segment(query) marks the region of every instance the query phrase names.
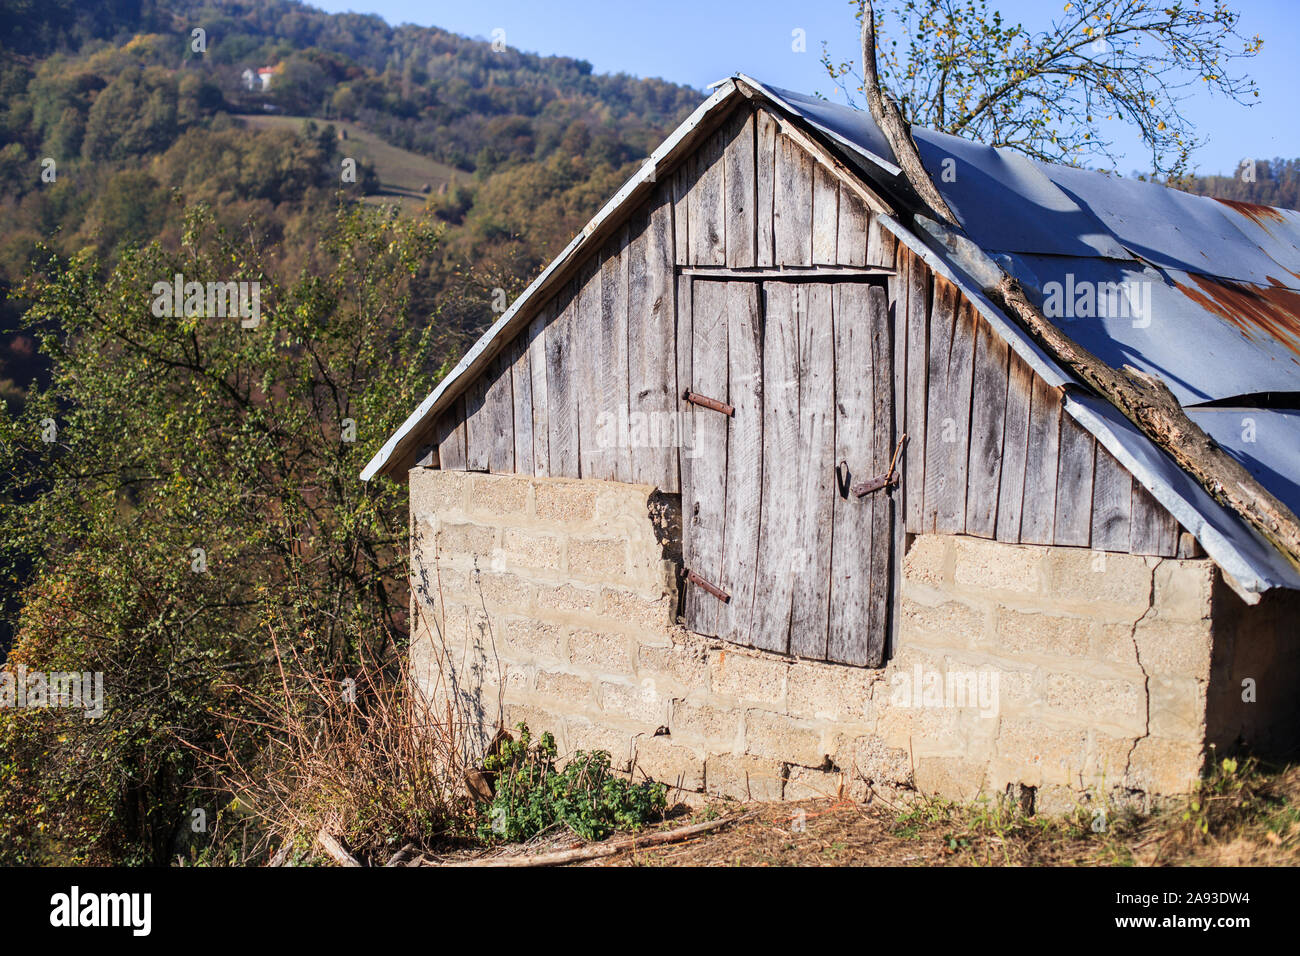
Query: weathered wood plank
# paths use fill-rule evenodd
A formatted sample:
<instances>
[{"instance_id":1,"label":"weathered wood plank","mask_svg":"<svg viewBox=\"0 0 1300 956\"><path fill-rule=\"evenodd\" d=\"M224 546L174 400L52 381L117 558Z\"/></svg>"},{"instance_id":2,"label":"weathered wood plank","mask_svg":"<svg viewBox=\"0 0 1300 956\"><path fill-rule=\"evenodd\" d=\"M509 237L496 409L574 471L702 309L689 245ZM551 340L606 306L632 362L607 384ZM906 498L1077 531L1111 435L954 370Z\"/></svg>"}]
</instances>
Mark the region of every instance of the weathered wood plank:
<instances>
[{"instance_id":1,"label":"weathered wood plank","mask_svg":"<svg viewBox=\"0 0 1300 956\"><path fill-rule=\"evenodd\" d=\"M996 534L1009 370L1009 346L986 322L980 320L978 324L970 433L970 446L967 478L966 533L992 539Z\"/></svg>"},{"instance_id":2,"label":"weathered wood plank","mask_svg":"<svg viewBox=\"0 0 1300 956\"><path fill-rule=\"evenodd\" d=\"M876 494L872 507L871 552L871 569L866 627L867 636L864 665L882 667L886 648L893 590L892 558L894 541L895 504L887 490ZM868 293L872 332L873 394L874 415L873 442L874 473L885 474L890 466L894 449L894 436L891 431L894 399L890 391L893 361L893 355L886 296L883 289L874 286Z\"/></svg>"},{"instance_id":3,"label":"weathered wood plank","mask_svg":"<svg viewBox=\"0 0 1300 956\"><path fill-rule=\"evenodd\" d=\"M867 233L866 265L884 268L893 268L896 257L897 240L893 233L884 227L877 215L871 214L870 223ZM849 190L842 190L842 196L849 196Z\"/></svg>"},{"instance_id":4,"label":"weathered wood plank","mask_svg":"<svg viewBox=\"0 0 1300 956\"><path fill-rule=\"evenodd\" d=\"M752 644L767 650L785 652L789 645L790 617L794 590L789 556L798 535L797 501L800 490L798 460L800 447L799 410L799 330L794 299L798 286L785 283L773 283L763 286L763 368L764 384L763 459L765 463L760 520L760 538Z\"/></svg>"},{"instance_id":5,"label":"weathered wood plank","mask_svg":"<svg viewBox=\"0 0 1300 956\"><path fill-rule=\"evenodd\" d=\"M697 452L694 426L693 405L683 399L683 392L692 382L693 305L692 301L693 281L685 278L674 279L676 304L674 348L676 356L677 384L674 396L677 419L679 442L677 458L678 468L678 485L685 500L691 465Z\"/></svg>"},{"instance_id":6,"label":"weathered wood plank","mask_svg":"<svg viewBox=\"0 0 1300 956\"><path fill-rule=\"evenodd\" d=\"M509 351L512 358L510 369L513 397L513 465L515 473L529 475L535 473L534 452L534 413L532 391L532 377L528 344L529 332L526 328L511 344Z\"/></svg>"},{"instance_id":7,"label":"weathered wood plank","mask_svg":"<svg viewBox=\"0 0 1300 956\"><path fill-rule=\"evenodd\" d=\"M727 283L728 403L735 407L734 415L727 420L726 485L721 587L731 595L730 603L718 605L717 636L737 644L750 645L753 628L763 470L763 420L762 333L758 285Z\"/></svg>"},{"instance_id":8,"label":"weathered wood plank","mask_svg":"<svg viewBox=\"0 0 1300 956\"><path fill-rule=\"evenodd\" d=\"M594 258L585 265L580 276L575 337L571 344L573 350L568 359L578 386L577 396L579 465L581 477L607 477L612 471L610 450L601 447L597 434L597 423L603 400L602 376L603 312L603 256Z\"/></svg>"},{"instance_id":9,"label":"weathered wood plank","mask_svg":"<svg viewBox=\"0 0 1300 956\"><path fill-rule=\"evenodd\" d=\"M839 186L836 178L822 166L814 166L814 179L812 221L812 260L814 264L835 264L837 260L837 247L839 216Z\"/></svg>"},{"instance_id":10,"label":"weathered wood plank","mask_svg":"<svg viewBox=\"0 0 1300 956\"><path fill-rule=\"evenodd\" d=\"M774 241L774 196L775 184L777 123L767 111L759 109L755 118L756 150L756 246L757 266L771 266L775 264Z\"/></svg>"},{"instance_id":11,"label":"weathered wood plank","mask_svg":"<svg viewBox=\"0 0 1300 956\"><path fill-rule=\"evenodd\" d=\"M907 433L909 437L905 455L907 492L905 500L907 530L911 533L923 533L923 525L927 438L927 396L929 353L929 302L932 285L930 271L920 259L908 250L899 249L899 264L906 267L907 308L906 403Z\"/></svg>"},{"instance_id":12,"label":"weathered wood plank","mask_svg":"<svg viewBox=\"0 0 1300 956\"><path fill-rule=\"evenodd\" d=\"M610 241L602 263L600 347L598 357L591 357L599 363L600 399L596 419L596 438L601 451L600 462L591 476L625 482L631 480L629 437L627 428L629 407L628 308L627 290L629 282L628 229L624 225Z\"/></svg>"},{"instance_id":13,"label":"weathered wood plank","mask_svg":"<svg viewBox=\"0 0 1300 956\"><path fill-rule=\"evenodd\" d=\"M467 464L466 455L465 405L463 396L456 398L449 408L440 415L435 424L434 439L438 449L439 467L444 470L466 470Z\"/></svg>"},{"instance_id":14,"label":"weathered wood plank","mask_svg":"<svg viewBox=\"0 0 1300 956\"><path fill-rule=\"evenodd\" d=\"M799 413L798 494L787 504L798 513L797 538L787 553L794 579L790 632L790 654L817 659L826 658L829 611L827 589L830 572L835 460L834 360L835 345L832 309L832 286L823 282L794 286L794 300L799 330L799 372L798 405Z\"/></svg>"},{"instance_id":15,"label":"weathered wood plank","mask_svg":"<svg viewBox=\"0 0 1300 956\"><path fill-rule=\"evenodd\" d=\"M1027 453L1021 522L1020 539L1022 543L1047 545L1053 543L1056 503L1061 411L1060 394L1035 375L1031 399Z\"/></svg>"},{"instance_id":16,"label":"weathered wood plank","mask_svg":"<svg viewBox=\"0 0 1300 956\"><path fill-rule=\"evenodd\" d=\"M1020 542L1023 501L1029 440L1029 421L1034 378L1033 370L1015 353L1010 353L1009 373L1004 426L996 534L998 540L1013 543Z\"/></svg>"},{"instance_id":17,"label":"weathered wood plank","mask_svg":"<svg viewBox=\"0 0 1300 956\"><path fill-rule=\"evenodd\" d=\"M1098 550L1120 552L1127 552L1130 546L1133 480L1129 472L1102 446L1098 443L1096 455L1092 503L1091 547Z\"/></svg>"},{"instance_id":18,"label":"weathered wood plank","mask_svg":"<svg viewBox=\"0 0 1300 956\"><path fill-rule=\"evenodd\" d=\"M895 440L903 440L907 432L907 414L906 403L908 391L907 364L908 349L907 298L907 279L896 272L887 281L892 339L893 388L892 395ZM906 453L898 460L899 482L891 494L891 519L893 539L891 569L892 595L902 595L902 557L905 552L907 536L904 507L908 495ZM901 615L894 612L891 604L884 654L889 657L898 644ZM891 267L896 267L898 260L897 253L891 248Z\"/></svg>"},{"instance_id":19,"label":"weathered wood plank","mask_svg":"<svg viewBox=\"0 0 1300 956\"><path fill-rule=\"evenodd\" d=\"M710 409L690 405L694 420L695 447L687 484L683 486L684 565L716 585L721 577L725 516L727 433L727 417ZM728 284L701 280L692 282L692 339L689 344L692 367L691 389L714 397L727 395L728 367ZM686 621L690 629L704 635L716 635L719 600L697 586L687 584Z\"/></svg>"},{"instance_id":20,"label":"weathered wood plank","mask_svg":"<svg viewBox=\"0 0 1300 956\"><path fill-rule=\"evenodd\" d=\"M675 309L672 252L672 206L665 189L657 189L649 206L642 209L632 221L633 236L628 255L628 381L630 472L627 480L653 484L667 493L678 493L677 446L680 438L677 423L677 371L675 359Z\"/></svg>"},{"instance_id":21,"label":"weathered wood plank","mask_svg":"<svg viewBox=\"0 0 1300 956\"><path fill-rule=\"evenodd\" d=\"M492 360L486 372L472 383L466 392L467 469L473 471L490 471L496 473L511 473L514 466L514 445L513 396L511 376L512 357L507 347Z\"/></svg>"},{"instance_id":22,"label":"weathered wood plank","mask_svg":"<svg viewBox=\"0 0 1300 956\"><path fill-rule=\"evenodd\" d=\"M850 190L842 189L839 196L836 253L836 260L839 264L860 267L868 265L868 252L869 214L865 203Z\"/></svg>"},{"instance_id":23,"label":"weathered wood plank","mask_svg":"<svg viewBox=\"0 0 1300 956\"><path fill-rule=\"evenodd\" d=\"M685 265L689 263L689 199L695 172L695 154L691 153L684 158L673 174L672 184L673 194L674 262L678 265Z\"/></svg>"},{"instance_id":24,"label":"weathered wood plank","mask_svg":"<svg viewBox=\"0 0 1300 956\"><path fill-rule=\"evenodd\" d=\"M1058 468L1056 512L1054 526L1054 541L1055 545L1086 547L1090 544L1092 520L1092 506L1096 444L1095 439L1068 414L1062 414L1060 434L1060 459Z\"/></svg>"},{"instance_id":25,"label":"weathered wood plank","mask_svg":"<svg viewBox=\"0 0 1300 956\"><path fill-rule=\"evenodd\" d=\"M1132 554L1171 557L1176 556L1179 531L1178 521L1135 479L1133 485L1130 550Z\"/></svg>"},{"instance_id":26,"label":"weathered wood plank","mask_svg":"<svg viewBox=\"0 0 1300 956\"><path fill-rule=\"evenodd\" d=\"M728 123L729 138L725 148L724 163L726 218L726 265L733 267L755 266L757 262L755 135L755 118L752 110L740 110Z\"/></svg>"},{"instance_id":27,"label":"weathered wood plank","mask_svg":"<svg viewBox=\"0 0 1300 956\"><path fill-rule=\"evenodd\" d=\"M775 265L812 265L812 251L813 162L807 153L789 137L782 134L777 141L773 215Z\"/></svg>"},{"instance_id":28,"label":"weathered wood plank","mask_svg":"<svg viewBox=\"0 0 1300 956\"><path fill-rule=\"evenodd\" d=\"M580 478L578 393L581 386L578 372L571 358L575 353L571 346L577 335L579 292L576 282L570 282L556 299L556 317L547 328L544 341L547 386L549 475L556 477Z\"/></svg>"},{"instance_id":29,"label":"weathered wood plank","mask_svg":"<svg viewBox=\"0 0 1300 956\"><path fill-rule=\"evenodd\" d=\"M725 130L719 130L710 136L701 146L696 155L697 171L695 183L689 195L688 208L690 219L688 229L688 263L702 265L726 265L726 212L724 151L725 147Z\"/></svg>"},{"instance_id":30,"label":"weathered wood plank","mask_svg":"<svg viewBox=\"0 0 1300 956\"><path fill-rule=\"evenodd\" d=\"M873 509L880 492L860 499L848 492L853 484L876 475L874 431L876 419L875 362L872 345L873 318L870 312L869 288L854 285L837 287L834 313L835 331L835 462L846 464L837 477L834 499L827 658L837 662L861 665L866 663L871 582Z\"/></svg>"},{"instance_id":31,"label":"weathered wood plank","mask_svg":"<svg viewBox=\"0 0 1300 956\"><path fill-rule=\"evenodd\" d=\"M930 320L929 377L927 417L923 528L930 533L962 533L965 529L968 450L976 315L952 284L937 277L935 298Z\"/></svg>"},{"instance_id":32,"label":"weathered wood plank","mask_svg":"<svg viewBox=\"0 0 1300 956\"><path fill-rule=\"evenodd\" d=\"M492 378L490 368L468 384L464 392L466 444L466 471L488 472L491 458L492 444L490 411L487 407L487 394Z\"/></svg>"},{"instance_id":33,"label":"weathered wood plank","mask_svg":"<svg viewBox=\"0 0 1300 956\"><path fill-rule=\"evenodd\" d=\"M544 305L537 315L530 323L527 333L527 351L533 414L533 455L534 475L549 476L549 422L547 408L547 394L545 340L546 328L554 316L554 299Z\"/></svg>"}]
</instances>

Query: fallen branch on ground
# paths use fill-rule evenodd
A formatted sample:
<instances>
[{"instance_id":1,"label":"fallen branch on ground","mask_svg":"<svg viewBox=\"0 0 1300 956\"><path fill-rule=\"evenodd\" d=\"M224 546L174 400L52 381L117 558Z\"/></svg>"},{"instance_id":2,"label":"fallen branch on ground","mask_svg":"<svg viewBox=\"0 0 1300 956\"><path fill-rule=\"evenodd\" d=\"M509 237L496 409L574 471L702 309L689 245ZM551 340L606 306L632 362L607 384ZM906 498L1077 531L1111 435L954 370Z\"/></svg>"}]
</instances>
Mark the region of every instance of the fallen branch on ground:
<instances>
[{"instance_id":1,"label":"fallen branch on ground","mask_svg":"<svg viewBox=\"0 0 1300 956\"><path fill-rule=\"evenodd\" d=\"M364 865L348 852L337 839L323 829L317 834L317 840L328 856L338 865L346 867L360 867Z\"/></svg>"},{"instance_id":2,"label":"fallen branch on ground","mask_svg":"<svg viewBox=\"0 0 1300 956\"><path fill-rule=\"evenodd\" d=\"M667 831L566 850L545 853L514 856L495 856L443 865L455 867L476 867L491 866L514 867L536 867L560 865L611 856L627 850L641 849L681 842L698 835L719 830L756 816L757 810L731 817L687 826Z\"/></svg>"}]
</instances>

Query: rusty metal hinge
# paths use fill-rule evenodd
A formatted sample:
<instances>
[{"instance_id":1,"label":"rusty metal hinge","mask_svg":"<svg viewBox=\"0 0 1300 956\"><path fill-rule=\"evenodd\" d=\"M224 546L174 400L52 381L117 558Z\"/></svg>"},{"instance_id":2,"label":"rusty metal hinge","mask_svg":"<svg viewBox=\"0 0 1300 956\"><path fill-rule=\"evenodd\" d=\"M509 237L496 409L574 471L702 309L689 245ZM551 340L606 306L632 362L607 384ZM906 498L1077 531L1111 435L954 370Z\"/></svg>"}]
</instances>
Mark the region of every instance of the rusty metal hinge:
<instances>
[{"instance_id":1,"label":"rusty metal hinge","mask_svg":"<svg viewBox=\"0 0 1300 956\"><path fill-rule=\"evenodd\" d=\"M899 455L908 437L906 433L902 435L892 456L888 472L863 481L853 486L851 490L854 495L859 498L896 484L898 479L895 469ZM841 466L847 467L847 463L842 461Z\"/></svg>"},{"instance_id":2,"label":"rusty metal hinge","mask_svg":"<svg viewBox=\"0 0 1300 956\"><path fill-rule=\"evenodd\" d=\"M688 570L686 576L688 581L697 585L711 595L725 603L730 603L731 596L725 591L710 582L706 580L693 570Z\"/></svg>"},{"instance_id":3,"label":"rusty metal hinge","mask_svg":"<svg viewBox=\"0 0 1300 956\"><path fill-rule=\"evenodd\" d=\"M697 393L688 388L684 392L682 397L686 401L721 413L730 417L734 416L734 406L718 400Z\"/></svg>"}]
</instances>

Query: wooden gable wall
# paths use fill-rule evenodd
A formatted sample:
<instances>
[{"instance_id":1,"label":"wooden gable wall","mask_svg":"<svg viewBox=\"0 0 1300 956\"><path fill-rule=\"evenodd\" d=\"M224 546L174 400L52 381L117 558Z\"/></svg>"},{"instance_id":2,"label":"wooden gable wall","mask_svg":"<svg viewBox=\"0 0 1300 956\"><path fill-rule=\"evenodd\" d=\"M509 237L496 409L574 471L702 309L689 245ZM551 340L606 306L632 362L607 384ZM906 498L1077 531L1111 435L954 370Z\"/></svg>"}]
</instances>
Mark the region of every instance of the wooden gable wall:
<instances>
[{"instance_id":1,"label":"wooden gable wall","mask_svg":"<svg viewBox=\"0 0 1300 956\"><path fill-rule=\"evenodd\" d=\"M879 266L896 270L888 283L894 354L895 436L908 433L897 496L906 532L968 534L1010 542L1074 546L1168 557L1178 553L1180 526L1095 440L1063 411L1061 396L1042 381L994 333L958 291L880 226L867 191L806 137L765 110L741 107L674 169L663 173L652 194L551 299L538 307L530 324L436 421L431 436L441 468L603 479L652 484L669 493L681 492L691 458L680 453L681 425L692 413L680 393L692 381L691 350L676 347L690 338L690 282L677 281L682 270L776 267ZM625 431L639 414L653 424L640 442L602 441L602 428Z\"/></svg>"}]
</instances>

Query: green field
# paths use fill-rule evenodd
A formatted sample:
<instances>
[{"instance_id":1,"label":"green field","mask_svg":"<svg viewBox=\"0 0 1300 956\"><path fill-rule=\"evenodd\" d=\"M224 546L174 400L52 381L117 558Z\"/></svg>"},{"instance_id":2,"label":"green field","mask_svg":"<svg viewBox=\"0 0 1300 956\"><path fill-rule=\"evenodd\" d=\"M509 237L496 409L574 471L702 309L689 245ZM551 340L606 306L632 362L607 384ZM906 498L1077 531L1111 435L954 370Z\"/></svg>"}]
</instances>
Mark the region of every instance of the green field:
<instances>
[{"instance_id":1,"label":"green field","mask_svg":"<svg viewBox=\"0 0 1300 956\"><path fill-rule=\"evenodd\" d=\"M335 128L346 132L347 140L339 142L340 153L373 163L380 179L382 188L380 193L366 198L366 202L377 203L399 202L406 211L414 211L423 207L428 195L436 196L441 186L459 176L463 181L468 174L413 152L392 145L353 122L312 118L321 127L332 123ZM240 119L251 127L259 129L286 128L298 132L309 117L276 115L240 115ZM426 184L432 188L427 195L420 190Z\"/></svg>"}]
</instances>

